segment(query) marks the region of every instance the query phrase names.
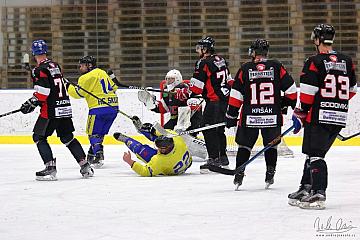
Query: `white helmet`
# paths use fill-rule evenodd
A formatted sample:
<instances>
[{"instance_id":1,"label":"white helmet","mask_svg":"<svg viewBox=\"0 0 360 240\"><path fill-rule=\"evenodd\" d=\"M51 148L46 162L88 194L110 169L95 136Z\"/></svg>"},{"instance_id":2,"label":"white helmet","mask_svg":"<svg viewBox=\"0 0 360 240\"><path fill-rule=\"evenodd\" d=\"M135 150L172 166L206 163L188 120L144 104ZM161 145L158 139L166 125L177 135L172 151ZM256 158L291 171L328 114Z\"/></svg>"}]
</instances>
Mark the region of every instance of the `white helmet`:
<instances>
[{"instance_id":1,"label":"white helmet","mask_svg":"<svg viewBox=\"0 0 360 240\"><path fill-rule=\"evenodd\" d=\"M179 70L173 69L168 72L165 77L167 89L168 91L172 91L177 85L183 82L183 79L181 74Z\"/></svg>"}]
</instances>

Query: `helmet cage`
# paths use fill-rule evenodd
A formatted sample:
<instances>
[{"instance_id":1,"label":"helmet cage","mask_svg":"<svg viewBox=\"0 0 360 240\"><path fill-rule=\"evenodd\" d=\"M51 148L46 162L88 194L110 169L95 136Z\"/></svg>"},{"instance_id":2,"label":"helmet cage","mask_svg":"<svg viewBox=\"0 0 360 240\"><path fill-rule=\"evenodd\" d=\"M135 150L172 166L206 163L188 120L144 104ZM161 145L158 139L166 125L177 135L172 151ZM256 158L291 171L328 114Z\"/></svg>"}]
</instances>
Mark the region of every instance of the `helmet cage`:
<instances>
[{"instance_id":1,"label":"helmet cage","mask_svg":"<svg viewBox=\"0 0 360 240\"><path fill-rule=\"evenodd\" d=\"M174 70L170 70L166 75L165 78L167 89L168 91L172 91L176 86L183 82L183 79L181 74L179 70L173 69Z\"/></svg>"}]
</instances>

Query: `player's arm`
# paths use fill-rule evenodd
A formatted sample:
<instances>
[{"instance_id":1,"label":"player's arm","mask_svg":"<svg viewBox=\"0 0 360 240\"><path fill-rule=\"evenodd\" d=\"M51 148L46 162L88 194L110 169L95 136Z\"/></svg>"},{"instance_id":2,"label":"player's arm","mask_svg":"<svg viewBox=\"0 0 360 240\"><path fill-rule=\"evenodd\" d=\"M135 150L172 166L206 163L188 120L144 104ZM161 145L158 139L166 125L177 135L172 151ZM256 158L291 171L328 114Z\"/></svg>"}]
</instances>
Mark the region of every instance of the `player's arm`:
<instances>
[{"instance_id":1,"label":"player's arm","mask_svg":"<svg viewBox=\"0 0 360 240\"><path fill-rule=\"evenodd\" d=\"M239 110L243 103L244 99L243 72L242 68L240 68L235 76L233 85L232 86L230 93L228 102L228 106L226 114L226 127L233 127L237 125L237 119L239 114Z\"/></svg>"},{"instance_id":2,"label":"player's arm","mask_svg":"<svg viewBox=\"0 0 360 240\"><path fill-rule=\"evenodd\" d=\"M206 62L201 59L196 63L195 68L195 70L191 79L190 80L189 89L193 94L197 95L201 95L205 86L205 82L207 78L207 77L206 73L209 72L208 66L204 63Z\"/></svg>"},{"instance_id":3,"label":"player's arm","mask_svg":"<svg viewBox=\"0 0 360 240\"><path fill-rule=\"evenodd\" d=\"M355 71L355 66L351 61L351 67L352 65L350 76L350 86L349 99L351 99L357 92L357 83Z\"/></svg>"},{"instance_id":4,"label":"player's arm","mask_svg":"<svg viewBox=\"0 0 360 240\"><path fill-rule=\"evenodd\" d=\"M42 103L46 102L51 90L49 81L48 77L48 73L46 69L36 68L34 68L32 72L32 78L35 92L33 94L40 103Z\"/></svg>"},{"instance_id":5,"label":"player's arm","mask_svg":"<svg viewBox=\"0 0 360 240\"><path fill-rule=\"evenodd\" d=\"M70 85L69 84L68 91L69 95L74 98L76 99L85 98L88 94L82 89L89 91L90 82L96 80L92 78L94 77L88 78L87 74L83 75L78 79L78 86Z\"/></svg>"},{"instance_id":6,"label":"player's arm","mask_svg":"<svg viewBox=\"0 0 360 240\"><path fill-rule=\"evenodd\" d=\"M287 71L283 65L281 63L280 70L280 77L281 89L284 93L284 95L281 100L281 108L286 108L290 105L293 110L295 108L297 101L297 90L295 82L292 77Z\"/></svg>"},{"instance_id":7,"label":"player's arm","mask_svg":"<svg viewBox=\"0 0 360 240\"><path fill-rule=\"evenodd\" d=\"M308 112L314 102L315 98L315 96L319 90L319 87L318 70L311 58L309 58L305 63L302 71L300 77L300 97L301 109L306 112Z\"/></svg>"},{"instance_id":8,"label":"player's arm","mask_svg":"<svg viewBox=\"0 0 360 240\"><path fill-rule=\"evenodd\" d=\"M151 158L150 162L144 165L138 162L134 162L134 163L132 166L133 171L137 173L139 175L145 177L151 177L156 176L160 174L161 165L161 161L157 161L157 155L155 155Z\"/></svg>"}]
</instances>

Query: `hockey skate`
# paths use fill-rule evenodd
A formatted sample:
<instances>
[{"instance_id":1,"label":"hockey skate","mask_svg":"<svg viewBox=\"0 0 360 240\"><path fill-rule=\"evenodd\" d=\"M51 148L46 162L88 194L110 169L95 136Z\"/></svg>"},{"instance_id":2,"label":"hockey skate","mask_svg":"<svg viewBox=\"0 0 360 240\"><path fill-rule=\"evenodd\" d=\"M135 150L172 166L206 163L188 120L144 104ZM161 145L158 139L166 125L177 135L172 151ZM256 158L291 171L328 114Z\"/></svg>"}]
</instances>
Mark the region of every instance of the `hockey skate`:
<instances>
[{"instance_id":1,"label":"hockey skate","mask_svg":"<svg viewBox=\"0 0 360 240\"><path fill-rule=\"evenodd\" d=\"M88 178L93 176L94 174L94 170L93 170L88 162L85 163L85 164L81 166L80 173L82 174L83 178Z\"/></svg>"},{"instance_id":2,"label":"hockey skate","mask_svg":"<svg viewBox=\"0 0 360 240\"><path fill-rule=\"evenodd\" d=\"M45 169L44 169L40 171L36 172L36 180L41 181L55 181L57 180L56 176L57 172L56 167L56 161L55 159L52 161L50 161L45 164Z\"/></svg>"},{"instance_id":3,"label":"hockey skate","mask_svg":"<svg viewBox=\"0 0 360 240\"><path fill-rule=\"evenodd\" d=\"M40 171L36 172L36 180L41 181L55 181L57 180L56 175L57 173L56 166L46 166L45 169Z\"/></svg>"},{"instance_id":4,"label":"hockey skate","mask_svg":"<svg viewBox=\"0 0 360 240\"><path fill-rule=\"evenodd\" d=\"M245 175L244 172L240 172L239 174L236 174L234 179L233 182L235 186L235 191L239 191L239 187L242 185L243 179Z\"/></svg>"},{"instance_id":5,"label":"hockey skate","mask_svg":"<svg viewBox=\"0 0 360 240\"><path fill-rule=\"evenodd\" d=\"M114 138L119 141L125 143L128 138L127 136L119 132L115 132L113 135Z\"/></svg>"},{"instance_id":6,"label":"hockey skate","mask_svg":"<svg viewBox=\"0 0 360 240\"><path fill-rule=\"evenodd\" d=\"M325 205L326 195L324 190L311 190L310 194L304 197L300 200L299 207L303 209L310 209L321 210L325 209Z\"/></svg>"},{"instance_id":7,"label":"hockey skate","mask_svg":"<svg viewBox=\"0 0 360 240\"><path fill-rule=\"evenodd\" d=\"M221 166L221 160L220 162L219 158L214 159L212 158L208 158L205 164L201 165L200 168L200 172L201 174L205 174L210 173L209 166L209 165L220 166Z\"/></svg>"},{"instance_id":8,"label":"hockey skate","mask_svg":"<svg viewBox=\"0 0 360 240\"><path fill-rule=\"evenodd\" d=\"M265 189L268 189L274 182L275 168L271 166L268 166L267 168L265 180L266 186L265 184Z\"/></svg>"},{"instance_id":9,"label":"hockey skate","mask_svg":"<svg viewBox=\"0 0 360 240\"><path fill-rule=\"evenodd\" d=\"M229 161L227 156L225 154L224 156L220 156L220 161L221 167L228 169L229 169Z\"/></svg>"},{"instance_id":10,"label":"hockey skate","mask_svg":"<svg viewBox=\"0 0 360 240\"><path fill-rule=\"evenodd\" d=\"M308 196L311 188L311 186L310 184L306 184L304 185L300 185L299 189L295 192L289 194L288 197L288 204L292 206L299 206L300 200L304 197Z\"/></svg>"},{"instance_id":11,"label":"hockey skate","mask_svg":"<svg viewBox=\"0 0 360 240\"><path fill-rule=\"evenodd\" d=\"M95 157L92 162L89 162L91 166L97 169L102 167L104 164L104 155L103 151L98 151L95 156Z\"/></svg>"}]
</instances>

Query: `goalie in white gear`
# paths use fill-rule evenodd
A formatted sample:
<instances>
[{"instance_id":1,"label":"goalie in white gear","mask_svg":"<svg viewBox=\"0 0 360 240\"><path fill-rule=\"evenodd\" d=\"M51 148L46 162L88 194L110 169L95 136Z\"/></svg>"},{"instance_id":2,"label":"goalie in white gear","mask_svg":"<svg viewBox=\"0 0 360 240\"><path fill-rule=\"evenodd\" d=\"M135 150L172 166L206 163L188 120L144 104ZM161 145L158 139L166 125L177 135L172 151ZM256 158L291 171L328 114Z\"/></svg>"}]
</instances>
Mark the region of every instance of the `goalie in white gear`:
<instances>
[{"instance_id":1,"label":"goalie in white gear","mask_svg":"<svg viewBox=\"0 0 360 240\"><path fill-rule=\"evenodd\" d=\"M159 113L170 113L170 119L165 123L164 128L167 129L177 129L181 128L184 130L189 130L199 128L201 123L202 117L202 110L201 101L198 99L188 99L180 100L175 98L175 95L166 93L163 93L163 97L161 100L157 100L155 96L151 94L147 91L139 91L138 96L139 100L144 103L147 108L152 111ZM188 85L184 83L181 73L177 69L172 69L167 73L165 77L166 85L166 90L175 93L177 89L188 87ZM181 108L181 113L184 113L179 117L179 108ZM192 136L196 136L195 132ZM189 124L185 123L189 121Z\"/></svg>"}]
</instances>

